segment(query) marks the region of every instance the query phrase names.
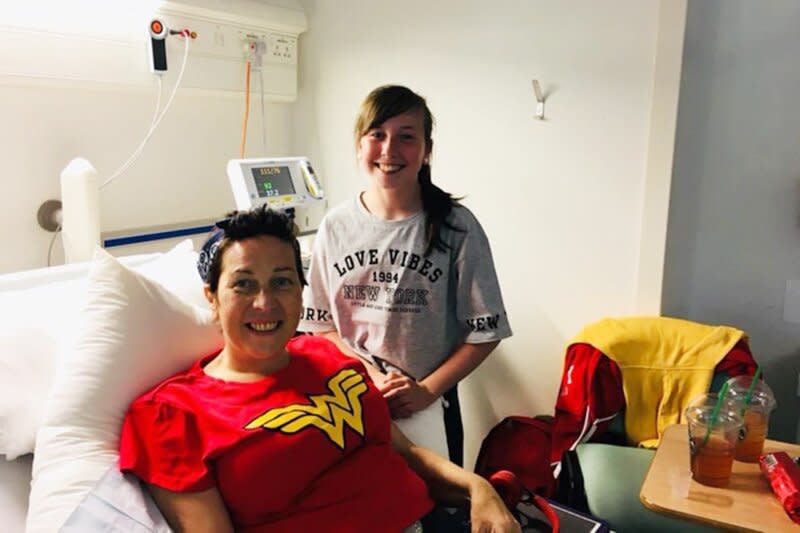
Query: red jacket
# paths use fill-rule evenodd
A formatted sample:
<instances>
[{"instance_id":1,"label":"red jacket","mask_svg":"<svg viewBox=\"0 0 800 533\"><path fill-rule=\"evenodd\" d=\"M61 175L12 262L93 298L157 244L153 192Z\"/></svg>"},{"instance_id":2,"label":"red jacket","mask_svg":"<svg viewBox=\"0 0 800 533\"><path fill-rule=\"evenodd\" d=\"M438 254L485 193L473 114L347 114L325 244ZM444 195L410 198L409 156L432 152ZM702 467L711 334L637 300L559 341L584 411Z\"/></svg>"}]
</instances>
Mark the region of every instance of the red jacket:
<instances>
[{"instance_id":1,"label":"red jacket","mask_svg":"<svg viewBox=\"0 0 800 533\"><path fill-rule=\"evenodd\" d=\"M593 440L603 433L625 406L621 372L615 363L601 352L588 344L577 343L570 346L567 350L560 389L556 403L550 455L550 461L556 478L560 472L560 461L565 451L575 449L579 444ZM730 377L744 374L753 375L757 366L751 354L746 341L740 340L715 368L715 373L725 372Z\"/></svg>"}]
</instances>

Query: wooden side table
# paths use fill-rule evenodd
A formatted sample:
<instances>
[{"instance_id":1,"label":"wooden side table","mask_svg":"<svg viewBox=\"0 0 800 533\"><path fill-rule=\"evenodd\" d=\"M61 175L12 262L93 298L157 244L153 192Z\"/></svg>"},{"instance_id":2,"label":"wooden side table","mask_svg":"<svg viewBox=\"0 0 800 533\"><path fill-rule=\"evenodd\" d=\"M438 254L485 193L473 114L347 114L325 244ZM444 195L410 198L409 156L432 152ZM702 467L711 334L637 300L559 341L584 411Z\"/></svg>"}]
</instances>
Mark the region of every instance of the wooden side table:
<instances>
[{"instance_id":1,"label":"wooden side table","mask_svg":"<svg viewBox=\"0 0 800 533\"><path fill-rule=\"evenodd\" d=\"M687 426L682 424L668 427L665 431L640 491L640 499L645 506L654 511L675 515L715 526L744 531L800 531L800 526L791 521L772 491L758 464L734 461L730 483L726 488L709 487L695 482L691 477ZM785 451L792 457L800 456L800 445L768 440L765 444L764 452Z\"/></svg>"}]
</instances>

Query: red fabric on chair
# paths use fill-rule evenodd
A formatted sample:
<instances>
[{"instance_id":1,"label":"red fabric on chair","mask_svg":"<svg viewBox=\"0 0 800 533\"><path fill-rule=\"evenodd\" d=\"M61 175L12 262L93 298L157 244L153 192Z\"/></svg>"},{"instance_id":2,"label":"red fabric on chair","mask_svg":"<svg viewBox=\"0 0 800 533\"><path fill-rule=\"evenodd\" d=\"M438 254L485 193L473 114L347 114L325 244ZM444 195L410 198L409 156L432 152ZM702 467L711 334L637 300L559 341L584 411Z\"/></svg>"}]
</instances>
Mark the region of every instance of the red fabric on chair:
<instances>
[{"instance_id":1,"label":"red fabric on chair","mask_svg":"<svg viewBox=\"0 0 800 533\"><path fill-rule=\"evenodd\" d=\"M731 377L742 375L754 375L757 365L752 355L747 341L743 339L738 342L725 357L715 368L716 373L724 372Z\"/></svg>"},{"instance_id":2,"label":"red fabric on chair","mask_svg":"<svg viewBox=\"0 0 800 533\"><path fill-rule=\"evenodd\" d=\"M624 407L625 401L622 389L622 377L617 365L601 352L588 344L572 344L567 351L561 384L555 407L555 416L550 455L550 461L555 466L559 464L564 452L604 432L613 419Z\"/></svg>"}]
</instances>

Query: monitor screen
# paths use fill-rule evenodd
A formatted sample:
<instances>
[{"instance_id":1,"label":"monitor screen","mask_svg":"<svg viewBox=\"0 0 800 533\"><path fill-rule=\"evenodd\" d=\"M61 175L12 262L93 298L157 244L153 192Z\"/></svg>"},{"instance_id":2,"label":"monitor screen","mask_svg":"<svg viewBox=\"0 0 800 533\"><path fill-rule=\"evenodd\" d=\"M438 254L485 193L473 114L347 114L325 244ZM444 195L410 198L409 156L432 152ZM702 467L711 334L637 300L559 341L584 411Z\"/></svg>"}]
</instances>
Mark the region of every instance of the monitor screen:
<instances>
[{"instance_id":1,"label":"monitor screen","mask_svg":"<svg viewBox=\"0 0 800 533\"><path fill-rule=\"evenodd\" d=\"M294 194L295 190L292 181L290 171L288 166L278 166L273 165L269 166L255 167L251 169L257 192L259 197L264 198L275 197L290 194Z\"/></svg>"}]
</instances>

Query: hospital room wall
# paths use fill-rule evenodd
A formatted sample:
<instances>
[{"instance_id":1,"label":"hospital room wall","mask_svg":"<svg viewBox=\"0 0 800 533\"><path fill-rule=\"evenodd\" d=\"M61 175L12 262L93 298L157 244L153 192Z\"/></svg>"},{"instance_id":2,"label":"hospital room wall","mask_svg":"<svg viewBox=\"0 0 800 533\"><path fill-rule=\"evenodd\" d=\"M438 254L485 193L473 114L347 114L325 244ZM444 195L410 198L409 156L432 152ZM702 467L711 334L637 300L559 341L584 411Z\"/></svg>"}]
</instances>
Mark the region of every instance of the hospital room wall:
<instances>
[{"instance_id":1,"label":"hospital room wall","mask_svg":"<svg viewBox=\"0 0 800 533\"><path fill-rule=\"evenodd\" d=\"M98 170L100 181L104 181L127 159L145 136L155 109L157 92L155 83L150 87L99 87L95 84L21 84L0 86L0 116L3 120L0 137L2 208L0 232L5 251L0 255L0 273L45 266L51 235L37 225L36 213L40 204L48 199L61 197L59 174L73 157L86 157ZM182 89L139 158L129 169L100 192L101 231L108 232L210 219L236 208L225 172L226 160L239 157L244 98L242 93L235 96ZM251 104L247 154L289 155L292 124L289 104L265 103L267 149L263 150L260 102L256 99ZM116 254L142 253L147 246L133 246L109 249ZM52 263L57 264L64 262L60 237L53 248ZM165 85L162 108L171 88ZM163 250L167 242L155 245Z\"/></svg>"},{"instance_id":2,"label":"hospital room wall","mask_svg":"<svg viewBox=\"0 0 800 533\"><path fill-rule=\"evenodd\" d=\"M584 325L608 315L657 314L660 304L660 287L685 8L685 2L618 0L598 9L593 2L533 2L526 0L435 2L408 0L400 4L389 2L302 0L310 25L300 41L299 99L294 109L296 148L312 157L334 205L350 198L366 184L357 169L351 129L361 100L373 87L387 83L404 83L426 96L435 117L433 168L434 181L457 196L477 215L487 232L514 333L463 386L467 465L471 466L483 435L500 417L513 414L552 414L567 341ZM547 96L544 121L535 120L534 78L538 79Z\"/></svg>"},{"instance_id":3,"label":"hospital room wall","mask_svg":"<svg viewBox=\"0 0 800 533\"><path fill-rule=\"evenodd\" d=\"M785 306L798 309L800 293L787 291L787 282L800 280L800 116L797 103L800 81L796 58L800 55L800 4L793 0L776 0L758 4L745 0L703 0L689 3L674 161L673 190L670 207L663 298L663 312L702 321L732 324L748 332L754 355L763 366L766 379L776 393L778 406L770 425L772 438L795 441L800 406L798 376L800 369L800 319L795 311L784 317Z\"/></svg>"}]
</instances>

